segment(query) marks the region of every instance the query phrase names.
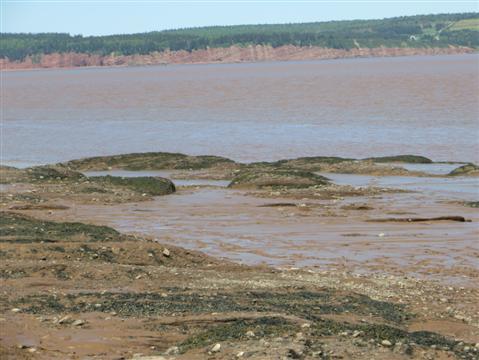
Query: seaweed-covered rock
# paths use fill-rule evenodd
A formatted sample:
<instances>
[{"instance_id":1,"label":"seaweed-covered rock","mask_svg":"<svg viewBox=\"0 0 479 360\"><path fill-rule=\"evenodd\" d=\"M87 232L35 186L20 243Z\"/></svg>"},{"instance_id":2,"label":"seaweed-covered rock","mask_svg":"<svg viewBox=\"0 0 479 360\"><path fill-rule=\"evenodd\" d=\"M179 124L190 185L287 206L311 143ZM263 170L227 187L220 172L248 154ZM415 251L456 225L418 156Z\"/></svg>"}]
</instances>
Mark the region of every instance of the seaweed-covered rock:
<instances>
[{"instance_id":1,"label":"seaweed-covered rock","mask_svg":"<svg viewBox=\"0 0 479 360\"><path fill-rule=\"evenodd\" d=\"M452 171L447 175L451 176L475 176L479 175L479 166L476 165L472 163L471 163L464 165L457 168Z\"/></svg>"},{"instance_id":2,"label":"seaweed-covered rock","mask_svg":"<svg viewBox=\"0 0 479 360\"><path fill-rule=\"evenodd\" d=\"M122 186L139 193L155 196L165 195L173 193L176 191L174 183L169 179L158 177L118 177L108 175L104 176L90 177L89 179L95 183L103 185L111 185Z\"/></svg>"},{"instance_id":3,"label":"seaweed-covered rock","mask_svg":"<svg viewBox=\"0 0 479 360\"><path fill-rule=\"evenodd\" d=\"M184 169L203 169L221 165L234 164L234 161L223 157L206 155L196 156L191 156L179 153L155 152L148 152L144 153L136 153L106 156L93 157L69 161L65 165L72 169L79 170L105 170L109 169L142 170Z\"/></svg>"},{"instance_id":4,"label":"seaweed-covered rock","mask_svg":"<svg viewBox=\"0 0 479 360\"><path fill-rule=\"evenodd\" d=\"M304 188L329 184L329 180L322 176L310 172L298 170L272 169L250 169L239 172L228 186L231 188L253 188L274 187L297 188Z\"/></svg>"},{"instance_id":5,"label":"seaweed-covered rock","mask_svg":"<svg viewBox=\"0 0 479 360\"><path fill-rule=\"evenodd\" d=\"M1 165L0 168L0 183L3 184L7 184L16 182L25 181L27 180L27 177L23 170L14 167Z\"/></svg>"},{"instance_id":6,"label":"seaweed-covered rock","mask_svg":"<svg viewBox=\"0 0 479 360\"><path fill-rule=\"evenodd\" d=\"M303 157L292 159L280 160L271 164L275 166L293 168L306 171L322 171L322 166L327 165L336 164L348 161L352 161L353 159L339 157L317 156L312 157Z\"/></svg>"},{"instance_id":7,"label":"seaweed-covered rock","mask_svg":"<svg viewBox=\"0 0 479 360\"><path fill-rule=\"evenodd\" d=\"M37 166L28 168L24 170L30 179L34 181L61 180L78 180L84 178L85 176L79 172L72 170L62 166L48 165L43 166Z\"/></svg>"},{"instance_id":8,"label":"seaweed-covered rock","mask_svg":"<svg viewBox=\"0 0 479 360\"><path fill-rule=\"evenodd\" d=\"M42 242L49 243L63 241L76 241L91 242L119 240L122 235L110 227L93 225L76 222L57 222L40 220L26 215L2 211L0 214L0 242L33 243L38 243Z\"/></svg>"},{"instance_id":9,"label":"seaweed-covered rock","mask_svg":"<svg viewBox=\"0 0 479 360\"><path fill-rule=\"evenodd\" d=\"M366 160L370 160L377 163L395 163L393 162L402 163L407 163L426 164L433 163L433 161L427 157L415 155L395 155L397 156L392 156L374 157L363 159Z\"/></svg>"}]
</instances>

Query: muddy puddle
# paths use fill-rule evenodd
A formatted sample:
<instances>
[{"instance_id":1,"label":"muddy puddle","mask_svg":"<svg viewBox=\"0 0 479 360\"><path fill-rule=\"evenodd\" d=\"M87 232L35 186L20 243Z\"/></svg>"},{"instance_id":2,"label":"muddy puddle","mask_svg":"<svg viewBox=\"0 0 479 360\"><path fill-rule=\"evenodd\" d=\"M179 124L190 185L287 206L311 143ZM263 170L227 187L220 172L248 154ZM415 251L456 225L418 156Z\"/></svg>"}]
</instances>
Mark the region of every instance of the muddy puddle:
<instances>
[{"instance_id":1,"label":"muddy puddle","mask_svg":"<svg viewBox=\"0 0 479 360\"><path fill-rule=\"evenodd\" d=\"M329 178L334 182L341 185L349 185L361 187L370 186L375 186L389 188L396 188L416 192L414 199L426 195L433 201L449 199L450 200L456 200L475 201L479 200L479 180L474 177L433 177L387 176L383 177L366 175L346 174L318 173ZM426 166L418 167L418 169L427 168Z\"/></svg>"},{"instance_id":2,"label":"muddy puddle","mask_svg":"<svg viewBox=\"0 0 479 360\"><path fill-rule=\"evenodd\" d=\"M471 284L476 281L479 274L477 263L479 248L476 240L479 236L479 214L476 209L463 206L461 200L478 200L477 178L377 177L359 175L325 174L336 183L357 186L389 187L411 190L405 193L391 193L374 196L324 200L265 199L252 196L244 191L221 188L228 182L207 180L174 180L180 187L176 194L156 198L152 201L108 206L78 206L63 215L77 221L92 220L99 223L111 225L118 230L152 236L162 242L199 250L211 255L249 264L267 264L280 267L306 267L363 272L385 272L434 279L449 283ZM370 221L376 219L398 217L438 217L452 214L462 216L471 221L466 223L436 222L403 223ZM175 176L172 172L156 171L138 172L110 171L109 174L124 176ZM180 188L186 185L211 185ZM107 173L91 172L88 175L98 175Z\"/></svg>"}]
</instances>

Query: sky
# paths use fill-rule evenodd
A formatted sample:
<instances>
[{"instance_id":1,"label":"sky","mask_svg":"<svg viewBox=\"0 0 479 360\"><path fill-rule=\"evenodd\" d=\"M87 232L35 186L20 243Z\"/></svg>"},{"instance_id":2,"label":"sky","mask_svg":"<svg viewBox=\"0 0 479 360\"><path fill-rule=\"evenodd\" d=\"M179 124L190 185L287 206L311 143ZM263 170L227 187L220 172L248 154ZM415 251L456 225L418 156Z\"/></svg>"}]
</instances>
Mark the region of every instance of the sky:
<instances>
[{"instance_id":1,"label":"sky","mask_svg":"<svg viewBox=\"0 0 479 360\"><path fill-rule=\"evenodd\" d=\"M305 22L352 19L372 19L408 15L466 12L479 12L479 0L459 0L453 1L431 0L414 1L410 0L295 0L211 0L207 1L195 0L164 1L158 0L98 0L0 0L1 17L0 32L65 32L74 35L97 35L135 33L189 27L222 25L280 23Z\"/></svg>"}]
</instances>

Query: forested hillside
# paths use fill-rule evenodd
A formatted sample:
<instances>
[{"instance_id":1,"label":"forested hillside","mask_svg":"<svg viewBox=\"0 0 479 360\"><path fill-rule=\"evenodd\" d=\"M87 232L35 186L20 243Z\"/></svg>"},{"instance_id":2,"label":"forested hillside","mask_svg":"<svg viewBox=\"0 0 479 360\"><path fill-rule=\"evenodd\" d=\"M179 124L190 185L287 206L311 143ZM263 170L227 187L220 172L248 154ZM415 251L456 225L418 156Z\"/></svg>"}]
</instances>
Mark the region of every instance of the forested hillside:
<instances>
[{"instance_id":1,"label":"forested hillside","mask_svg":"<svg viewBox=\"0 0 479 360\"><path fill-rule=\"evenodd\" d=\"M293 45L302 47L315 46L336 49L391 47L424 48L435 47L460 46L479 48L479 13L456 14L424 15L375 20L334 21L296 24L223 26L184 29L126 35L94 36L74 36L64 33L20 34L2 33L0 58L7 58L11 61L20 61L29 56L58 53L77 53L103 55L122 55L147 54L169 50L173 51L182 50L190 51L209 48L223 48L231 46L268 45L274 47Z\"/></svg>"}]
</instances>

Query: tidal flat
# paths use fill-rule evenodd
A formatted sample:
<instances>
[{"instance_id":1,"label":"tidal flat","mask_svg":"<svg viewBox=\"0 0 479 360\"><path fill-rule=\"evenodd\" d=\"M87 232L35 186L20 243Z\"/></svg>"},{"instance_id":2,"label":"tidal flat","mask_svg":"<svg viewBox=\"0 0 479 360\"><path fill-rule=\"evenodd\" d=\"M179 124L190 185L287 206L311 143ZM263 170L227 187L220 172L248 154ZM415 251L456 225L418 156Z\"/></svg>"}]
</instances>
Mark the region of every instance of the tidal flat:
<instances>
[{"instance_id":1,"label":"tidal flat","mask_svg":"<svg viewBox=\"0 0 479 360\"><path fill-rule=\"evenodd\" d=\"M0 354L2 358L48 359L81 358L122 359L285 358L308 359L477 359L479 355L478 258L477 167L473 164L436 162L421 156L368 157L363 159L318 156L243 164L220 156L195 156L176 153L137 153L81 159L20 169L6 166L1 167L0 232L1 329Z\"/></svg>"}]
</instances>

